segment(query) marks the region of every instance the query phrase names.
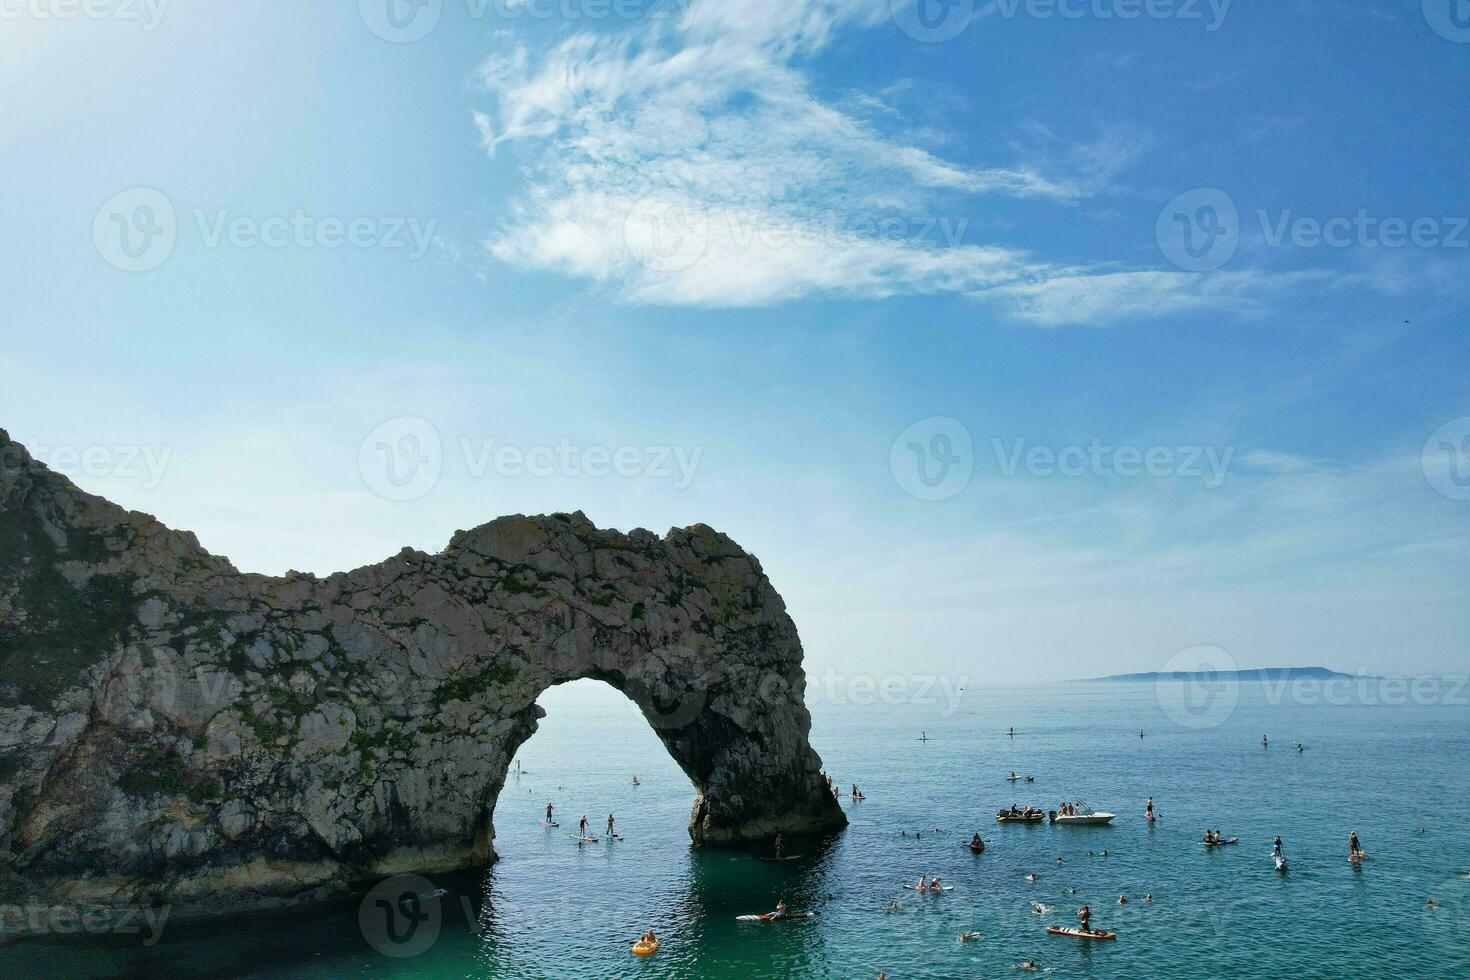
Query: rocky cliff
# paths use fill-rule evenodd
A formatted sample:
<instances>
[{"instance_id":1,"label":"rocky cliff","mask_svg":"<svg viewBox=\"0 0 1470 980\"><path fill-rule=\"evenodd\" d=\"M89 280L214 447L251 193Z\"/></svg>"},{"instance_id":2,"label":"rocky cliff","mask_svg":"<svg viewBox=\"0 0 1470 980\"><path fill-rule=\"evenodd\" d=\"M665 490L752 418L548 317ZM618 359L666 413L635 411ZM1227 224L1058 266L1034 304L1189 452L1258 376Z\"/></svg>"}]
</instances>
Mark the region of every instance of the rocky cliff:
<instances>
[{"instance_id":1,"label":"rocky cliff","mask_svg":"<svg viewBox=\"0 0 1470 980\"><path fill-rule=\"evenodd\" d=\"M193 537L84 492L37 462L0 430L0 902L46 901L105 906L167 903L177 911L244 908L315 899L385 873L457 870L494 859L492 812L515 749L538 727L537 696L549 686L580 678L604 679L634 700L698 790L689 831L697 846L840 828L846 820L819 778L820 761L809 745L801 649L795 625L755 559L705 525L656 534L599 530L580 514L505 518L456 535L438 555L407 550L380 564L326 577L244 575Z\"/></svg>"}]
</instances>

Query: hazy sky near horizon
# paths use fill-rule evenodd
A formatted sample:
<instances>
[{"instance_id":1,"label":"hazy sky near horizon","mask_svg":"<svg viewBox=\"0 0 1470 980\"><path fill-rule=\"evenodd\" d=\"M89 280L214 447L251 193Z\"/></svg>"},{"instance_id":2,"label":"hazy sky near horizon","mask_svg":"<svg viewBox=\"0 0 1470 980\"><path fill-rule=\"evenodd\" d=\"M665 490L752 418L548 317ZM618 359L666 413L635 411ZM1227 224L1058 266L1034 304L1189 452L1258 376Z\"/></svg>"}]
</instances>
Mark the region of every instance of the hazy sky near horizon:
<instances>
[{"instance_id":1,"label":"hazy sky near horizon","mask_svg":"<svg viewBox=\"0 0 1470 980\"><path fill-rule=\"evenodd\" d=\"M1464 670L1470 648L1470 186L1470 34L1447 0L1260 4L1158 0L1134 18L1128 1L920 0L374 0L306 7L99 1L87 17L60 0L0 1L0 426L83 487L182 527L247 571L332 571L380 560L406 545L437 551L455 531L506 513L582 510L603 527L714 525L757 554L800 627L812 671L941 672L1012 684L1178 666L1180 651L1219 646L1241 667L1305 663L1381 673Z\"/></svg>"}]
</instances>

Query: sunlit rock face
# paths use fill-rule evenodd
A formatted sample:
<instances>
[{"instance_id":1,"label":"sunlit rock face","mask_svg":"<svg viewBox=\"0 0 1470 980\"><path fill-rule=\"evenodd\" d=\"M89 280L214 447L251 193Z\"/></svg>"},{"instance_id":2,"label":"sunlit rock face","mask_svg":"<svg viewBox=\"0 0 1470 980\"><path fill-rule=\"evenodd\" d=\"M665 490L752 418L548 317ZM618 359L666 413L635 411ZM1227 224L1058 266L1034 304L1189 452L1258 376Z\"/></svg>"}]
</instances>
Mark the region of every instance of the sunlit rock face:
<instances>
[{"instance_id":1,"label":"sunlit rock face","mask_svg":"<svg viewBox=\"0 0 1470 980\"><path fill-rule=\"evenodd\" d=\"M166 903L177 909L233 909L313 900L382 874L455 870L494 860L491 813L516 749L538 726L537 696L552 685L583 678L606 680L636 702L698 791L689 830L695 845L727 845L788 833L821 833L846 824L809 745L801 646L794 624L757 562L727 537L703 525L657 534L598 530L581 514L505 518L457 535L438 555L406 550L383 563L325 577L248 575L202 549L195 537L90 495L38 463L0 430L0 902L42 899L106 905Z\"/></svg>"}]
</instances>

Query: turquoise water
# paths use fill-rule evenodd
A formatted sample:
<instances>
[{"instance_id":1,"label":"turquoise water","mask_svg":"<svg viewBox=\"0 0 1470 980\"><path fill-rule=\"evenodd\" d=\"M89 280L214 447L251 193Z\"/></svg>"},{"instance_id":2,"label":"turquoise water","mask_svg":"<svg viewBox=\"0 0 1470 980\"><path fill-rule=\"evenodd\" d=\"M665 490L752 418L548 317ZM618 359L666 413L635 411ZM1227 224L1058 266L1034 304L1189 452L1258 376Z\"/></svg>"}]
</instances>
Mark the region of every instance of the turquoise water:
<instances>
[{"instance_id":1,"label":"turquoise water","mask_svg":"<svg viewBox=\"0 0 1470 980\"><path fill-rule=\"evenodd\" d=\"M924 978L1016 976L1015 963L1034 958L1054 977L1236 977L1463 976L1470 972L1470 804L1464 781L1470 754L1470 710L1461 703L1399 706L1275 703L1263 687L1248 685L1233 713L1215 728L1182 728L1162 709L1153 685L1113 684L967 692L952 715L933 705L813 705L815 746L842 785L856 781L869 799L847 806L853 825L834 840L793 846L805 859L777 864L743 854L689 851L686 826L693 790L632 706L608 687L576 685L547 695L549 715L519 756L528 775L510 780L495 812L501 861L490 871L433 881L448 893L423 905L429 918L408 944L427 948L403 959L382 955L365 938L356 899L317 909L204 923L167 923L160 943L145 949L137 937L27 940L0 947L4 975L352 977L861 977ZM993 812L1013 801L1051 807L1074 796L1119 815L1112 827L996 826ZM1047 923L1072 924L1082 901L1095 909L1095 922L1120 934L1116 943L1090 944L1043 934ZM625 842L580 847L565 834L582 812L598 830L611 809ZM817 920L764 925L736 923L735 915L769 910L782 896L795 908L820 911ZM940 874L957 890L944 896L921 896L900 887L921 873ZM663 939L662 950L647 960L630 956L629 944L651 925ZM1208 851L1198 841L1205 826L1221 827L1241 844ZM1292 871L1278 875L1267 857L1273 835L1283 836ZM1356 829L1371 857L1359 868L1346 861L1346 837ZM536 823L547 800L555 800L563 829L548 832ZM993 842L978 858L962 846L976 828ZM1002 777L1011 769L1036 774L1035 784L1014 787ZM1152 827L1141 816L1150 794L1161 817ZM368 933L383 939L370 909ZM965 929L984 937L961 946Z\"/></svg>"}]
</instances>

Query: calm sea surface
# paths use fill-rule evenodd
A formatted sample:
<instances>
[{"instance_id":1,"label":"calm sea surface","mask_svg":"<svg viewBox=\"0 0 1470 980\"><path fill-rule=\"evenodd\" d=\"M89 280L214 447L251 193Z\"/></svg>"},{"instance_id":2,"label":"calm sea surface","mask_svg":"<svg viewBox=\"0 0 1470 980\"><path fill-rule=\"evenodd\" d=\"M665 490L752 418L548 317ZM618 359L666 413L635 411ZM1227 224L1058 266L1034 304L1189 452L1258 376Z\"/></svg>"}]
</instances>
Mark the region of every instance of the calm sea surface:
<instances>
[{"instance_id":1,"label":"calm sea surface","mask_svg":"<svg viewBox=\"0 0 1470 980\"><path fill-rule=\"evenodd\" d=\"M775 864L746 854L690 851L686 828L693 789L629 702L601 685L574 685L547 695L548 718L519 756L527 775L509 780L495 813L501 861L487 872L433 881L447 893L422 903L418 924L389 913L357 898L314 910L198 923L166 923L161 942L145 948L139 936L27 940L0 945L0 976L119 976L603 978L739 977L930 978L1018 976L1017 962L1034 958L1054 977L1470 976L1470 709L1446 687L1427 704L1313 703L1251 683L1225 718L1178 712L1171 688L1139 683L966 691L954 713L938 705L813 704L813 743L843 787L856 781L869 798L846 806L853 825L831 841L794 846L805 859ZM994 811L1013 802L1047 807L1076 796L1119 815L1112 827L997 826ZM1072 924L1083 901L1119 940L1099 945L1044 934L1047 923ZM599 830L611 810L625 841L581 846L565 833L583 812ZM782 896L793 908L819 911L816 920L765 925L737 923L736 915L769 911ZM940 874L956 891L929 897L901 889L921 873ZM628 946L649 926L663 939L652 958L631 957ZM1205 849L1199 841L1207 825L1241 838L1233 848ZM1278 875L1267 855L1274 835L1283 836L1292 870ZM1346 860L1347 834L1356 829L1370 858L1357 868ZM536 823L548 799L555 802L563 828L549 831ZM993 843L977 858L963 844L977 828ZM1011 770L1036 775L1034 784L1014 786L1003 778ZM1151 826L1142 817L1150 794L1161 817ZM956 938L969 929L983 937L962 946Z\"/></svg>"}]
</instances>

